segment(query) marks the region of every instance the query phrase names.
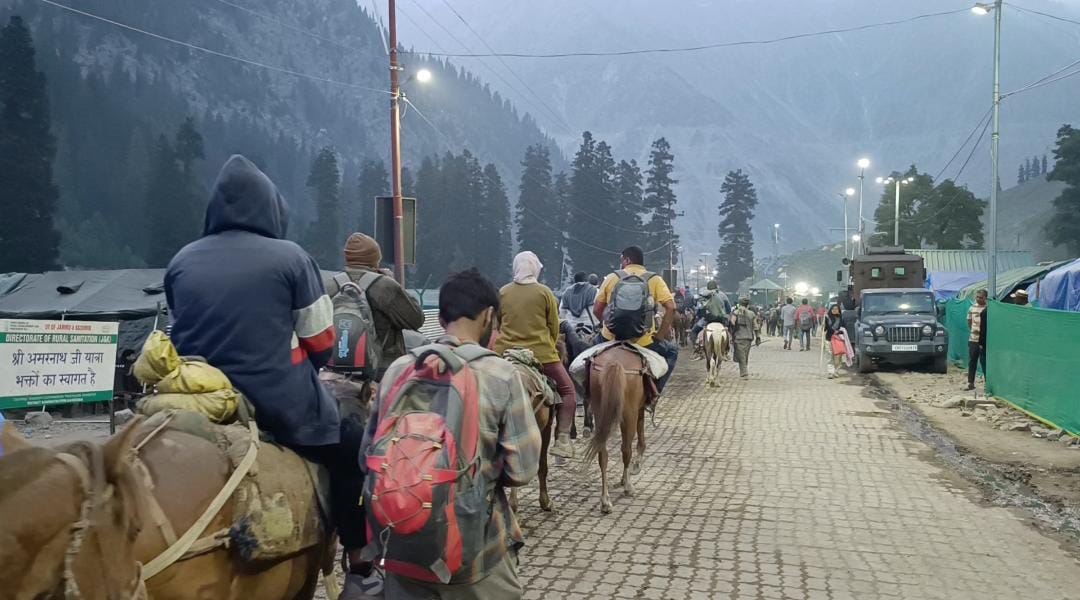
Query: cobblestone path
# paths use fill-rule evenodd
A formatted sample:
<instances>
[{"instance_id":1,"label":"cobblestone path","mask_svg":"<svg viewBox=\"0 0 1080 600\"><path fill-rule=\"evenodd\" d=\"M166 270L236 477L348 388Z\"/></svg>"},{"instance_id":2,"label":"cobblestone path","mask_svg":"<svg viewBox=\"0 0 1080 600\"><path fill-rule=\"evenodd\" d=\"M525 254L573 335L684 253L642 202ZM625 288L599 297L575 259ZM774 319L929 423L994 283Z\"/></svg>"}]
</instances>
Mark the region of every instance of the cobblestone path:
<instances>
[{"instance_id":1,"label":"cobblestone path","mask_svg":"<svg viewBox=\"0 0 1080 600\"><path fill-rule=\"evenodd\" d=\"M932 450L900 429L886 410L864 396L858 383L826 380L816 352L783 351L774 340L751 352L751 377L740 382L735 365L726 362L719 388L705 387L703 367L685 354L657 416L657 426L646 425L648 448L641 473L635 478L636 498L623 497L620 488L612 488L613 514L599 512L599 470L595 464L553 467L550 485L556 509L552 514L538 510L535 483L523 493L521 515L528 539L519 566L530 599L669 598L773 598L1050 599L1080 598L1080 565L1069 549L1033 529L1018 512L983 504L974 490L932 462ZM617 450L612 457L615 482L621 469Z\"/></svg>"}]
</instances>

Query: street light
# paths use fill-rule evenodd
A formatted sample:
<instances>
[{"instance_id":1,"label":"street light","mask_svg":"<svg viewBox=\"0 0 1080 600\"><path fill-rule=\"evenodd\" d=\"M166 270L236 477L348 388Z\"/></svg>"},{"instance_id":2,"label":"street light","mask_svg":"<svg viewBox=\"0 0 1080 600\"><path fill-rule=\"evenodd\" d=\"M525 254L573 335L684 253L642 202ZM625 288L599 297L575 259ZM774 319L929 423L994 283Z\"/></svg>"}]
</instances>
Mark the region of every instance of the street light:
<instances>
[{"instance_id":1,"label":"street light","mask_svg":"<svg viewBox=\"0 0 1080 600\"><path fill-rule=\"evenodd\" d=\"M868 158L862 157L856 163L860 170L859 179L860 183L859 188L859 204L858 225L857 229L860 236L863 232L864 225L863 208L863 191L864 187L865 171L871 164Z\"/></svg>"},{"instance_id":2,"label":"street light","mask_svg":"<svg viewBox=\"0 0 1080 600\"><path fill-rule=\"evenodd\" d=\"M432 74L430 70L426 69L419 69L414 76L416 80L421 83L425 83L429 82L432 78Z\"/></svg>"},{"instance_id":3,"label":"street light","mask_svg":"<svg viewBox=\"0 0 1080 600\"><path fill-rule=\"evenodd\" d=\"M906 185L911 183L915 180L914 176L901 179L890 176L886 178L878 177L875 181L880 184L889 185L895 183L895 197L894 220L894 246L900 246L899 235L900 201L900 189L901 185Z\"/></svg>"},{"instance_id":4,"label":"street light","mask_svg":"<svg viewBox=\"0 0 1080 600\"><path fill-rule=\"evenodd\" d=\"M847 256L849 248L848 247L848 235L849 231L848 216L848 198L853 196L857 191L853 188L849 187L844 192L840 193L843 202L844 222L844 256Z\"/></svg>"},{"instance_id":5,"label":"street light","mask_svg":"<svg viewBox=\"0 0 1080 600\"><path fill-rule=\"evenodd\" d=\"M993 128L991 140L992 178L990 190L987 251L988 255L988 288L991 294L996 294L997 256L997 201L999 174L1000 108L1000 56L1002 11L1002 0L994 0L994 3L976 3L972 8L973 14L986 15L993 11L995 18L993 76Z\"/></svg>"}]
</instances>

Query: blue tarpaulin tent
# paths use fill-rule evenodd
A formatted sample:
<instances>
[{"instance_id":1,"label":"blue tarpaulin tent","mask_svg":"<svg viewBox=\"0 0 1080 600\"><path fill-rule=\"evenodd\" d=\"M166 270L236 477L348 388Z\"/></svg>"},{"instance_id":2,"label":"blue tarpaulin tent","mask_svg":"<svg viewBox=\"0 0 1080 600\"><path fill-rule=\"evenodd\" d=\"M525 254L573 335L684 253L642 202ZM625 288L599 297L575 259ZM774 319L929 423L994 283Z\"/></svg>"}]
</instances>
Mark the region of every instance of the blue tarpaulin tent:
<instances>
[{"instance_id":1,"label":"blue tarpaulin tent","mask_svg":"<svg viewBox=\"0 0 1080 600\"><path fill-rule=\"evenodd\" d=\"M1027 290L1031 301L1041 308L1080 312L1080 258L1065 264L1046 274L1043 279L1029 286Z\"/></svg>"},{"instance_id":2,"label":"blue tarpaulin tent","mask_svg":"<svg viewBox=\"0 0 1080 600\"><path fill-rule=\"evenodd\" d=\"M946 301L952 299L964 288L974 283L984 280L986 276L986 272L931 272L928 277L926 287L934 292L936 301Z\"/></svg>"}]
</instances>

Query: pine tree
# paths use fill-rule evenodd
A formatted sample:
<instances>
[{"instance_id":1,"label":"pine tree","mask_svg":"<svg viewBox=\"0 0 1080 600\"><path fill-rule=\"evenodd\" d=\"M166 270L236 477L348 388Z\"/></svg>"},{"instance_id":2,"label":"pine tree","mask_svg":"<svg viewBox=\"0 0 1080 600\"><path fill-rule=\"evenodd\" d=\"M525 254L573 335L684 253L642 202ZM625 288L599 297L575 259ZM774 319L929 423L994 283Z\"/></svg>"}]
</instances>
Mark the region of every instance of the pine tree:
<instances>
[{"instance_id":1,"label":"pine tree","mask_svg":"<svg viewBox=\"0 0 1080 600\"><path fill-rule=\"evenodd\" d=\"M584 217L585 213L601 216L607 214L611 207L612 188L611 177L614 162L608 144L598 141L587 131L582 134L582 141L572 163L572 170L569 180L569 194L567 198L567 252L574 269L583 271L606 272L617 262L617 252L622 249L613 249L612 228L605 227L594 218Z\"/></svg>"},{"instance_id":2,"label":"pine tree","mask_svg":"<svg viewBox=\"0 0 1080 600\"><path fill-rule=\"evenodd\" d=\"M307 186L313 190L313 201L317 216L309 232L307 247L322 269L337 269L343 264L342 248L344 240L341 234L339 220L341 205L341 175L335 150L330 145L321 149L312 164L307 181Z\"/></svg>"},{"instance_id":3,"label":"pine tree","mask_svg":"<svg viewBox=\"0 0 1080 600\"><path fill-rule=\"evenodd\" d=\"M29 32L20 17L12 16L0 33L0 216L0 272L13 271L36 272L56 269L59 252L59 235L54 227L53 219L59 192L53 182L52 164L56 154L56 141L50 131L50 114L45 77L37 68L33 43Z\"/></svg>"},{"instance_id":4,"label":"pine tree","mask_svg":"<svg viewBox=\"0 0 1080 600\"><path fill-rule=\"evenodd\" d=\"M1054 215L1045 228L1050 240L1056 245L1064 245L1072 255L1080 254L1080 131L1067 124L1058 129L1056 146L1054 150L1055 164L1049 175L1049 179L1064 182L1067 186L1054 201Z\"/></svg>"},{"instance_id":5,"label":"pine tree","mask_svg":"<svg viewBox=\"0 0 1080 600\"><path fill-rule=\"evenodd\" d=\"M653 142L649 162L644 199L644 206L649 212L649 221L646 228L649 233L648 250L657 250L647 259L657 270L669 268L669 259L674 256L672 249L678 241L678 237L674 232L674 222L676 215L675 206L677 199L673 188L677 181L672 178L674 157L665 138L662 137Z\"/></svg>"},{"instance_id":6,"label":"pine tree","mask_svg":"<svg viewBox=\"0 0 1080 600\"><path fill-rule=\"evenodd\" d=\"M521 163L522 169L517 208L514 221L519 249L533 251L545 267L541 280L551 288L558 287L563 262L564 224L559 222L559 199L552 180L552 169L548 147L541 144L529 146Z\"/></svg>"},{"instance_id":7,"label":"pine tree","mask_svg":"<svg viewBox=\"0 0 1080 600\"><path fill-rule=\"evenodd\" d=\"M611 247L620 250L630 245L641 245L643 226L641 212L644 206L643 174L635 160L623 161L616 166L614 180L614 204L612 208L610 222L615 229L615 242ZM667 256L660 253L654 253L653 256ZM650 242L649 247L654 247Z\"/></svg>"},{"instance_id":8,"label":"pine tree","mask_svg":"<svg viewBox=\"0 0 1080 600\"><path fill-rule=\"evenodd\" d=\"M892 245L894 241L895 205L895 196L896 186L900 184L900 245L906 248L921 248L922 235L916 217L921 205L933 197L933 178L929 175L919 173L913 164L903 175L897 172L891 174L892 183L885 185L880 202L874 213L876 224L875 242L879 244ZM903 185L899 180L913 178L912 182Z\"/></svg>"},{"instance_id":9,"label":"pine tree","mask_svg":"<svg viewBox=\"0 0 1080 600\"><path fill-rule=\"evenodd\" d=\"M417 199L417 246L416 285L421 286L429 285L438 286L446 274L447 257L444 230L446 206L442 192L442 177L440 163L438 157L425 157L417 171L415 186L415 195Z\"/></svg>"},{"instance_id":10,"label":"pine tree","mask_svg":"<svg viewBox=\"0 0 1080 600\"><path fill-rule=\"evenodd\" d=\"M1047 176L1047 158L1046 154L1042 154L1041 163L1040 175Z\"/></svg>"},{"instance_id":11,"label":"pine tree","mask_svg":"<svg viewBox=\"0 0 1080 600\"><path fill-rule=\"evenodd\" d=\"M199 237L203 225L207 197L198 171L199 163L204 155L202 136L195 127L193 118L188 117L181 123L174 140L170 141L165 135L159 136L154 153L153 165L145 201L146 211L146 235L144 240L143 255L148 265L155 267L164 267L183 246Z\"/></svg>"},{"instance_id":12,"label":"pine tree","mask_svg":"<svg viewBox=\"0 0 1080 600\"><path fill-rule=\"evenodd\" d=\"M482 170L481 208L477 215L476 239L480 242L480 250L476 258L478 268L497 284L508 283L512 278L512 242L510 206L504 183L494 164L489 163ZM543 263L546 269L551 269L555 264Z\"/></svg>"},{"instance_id":13,"label":"pine tree","mask_svg":"<svg viewBox=\"0 0 1080 600\"><path fill-rule=\"evenodd\" d=\"M1018 169L1018 176L1017 181L1018 185L1025 183L1027 179L1025 170L1024 165L1020 165Z\"/></svg>"},{"instance_id":14,"label":"pine tree","mask_svg":"<svg viewBox=\"0 0 1080 600\"><path fill-rule=\"evenodd\" d=\"M721 220L718 230L721 242L717 255L717 279L722 290L736 291L741 282L754 275L753 238L751 226L758 200L755 188L747 175L740 169L728 173L720 189L725 198L719 207L719 213Z\"/></svg>"},{"instance_id":15,"label":"pine tree","mask_svg":"<svg viewBox=\"0 0 1080 600\"><path fill-rule=\"evenodd\" d=\"M1025 181L1032 179L1032 169L1031 158L1026 158L1024 165Z\"/></svg>"},{"instance_id":16,"label":"pine tree","mask_svg":"<svg viewBox=\"0 0 1080 600\"><path fill-rule=\"evenodd\" d=\"M390 196L392 192L388 173L382 160L367 159L362 162L357 182L357 197L350 209L346 211L346 228L365 233L374 237L375 231L376 197Z\"/></svg>"}]
</instances>

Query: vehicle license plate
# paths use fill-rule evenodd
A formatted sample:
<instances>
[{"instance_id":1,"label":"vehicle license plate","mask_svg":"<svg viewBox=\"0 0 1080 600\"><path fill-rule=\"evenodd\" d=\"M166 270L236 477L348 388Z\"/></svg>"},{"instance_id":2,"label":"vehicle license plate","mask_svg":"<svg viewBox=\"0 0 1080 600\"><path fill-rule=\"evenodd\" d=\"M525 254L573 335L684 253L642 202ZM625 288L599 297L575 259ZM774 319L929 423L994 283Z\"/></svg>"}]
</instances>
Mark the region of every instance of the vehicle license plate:
<instances>
[{"instance_id":1,"label":"vehicle license plate","mask_svg":"<svg viewBox=\"0 0 1080 600\"><path fill-rule=\"evenodd\" d=\"M892 351L897 352L906 352L910 351L913 352L918 350L918 346L914 344L908 345L898 345L894 344L892 347Z\"/></svg>"}]
</instances>

